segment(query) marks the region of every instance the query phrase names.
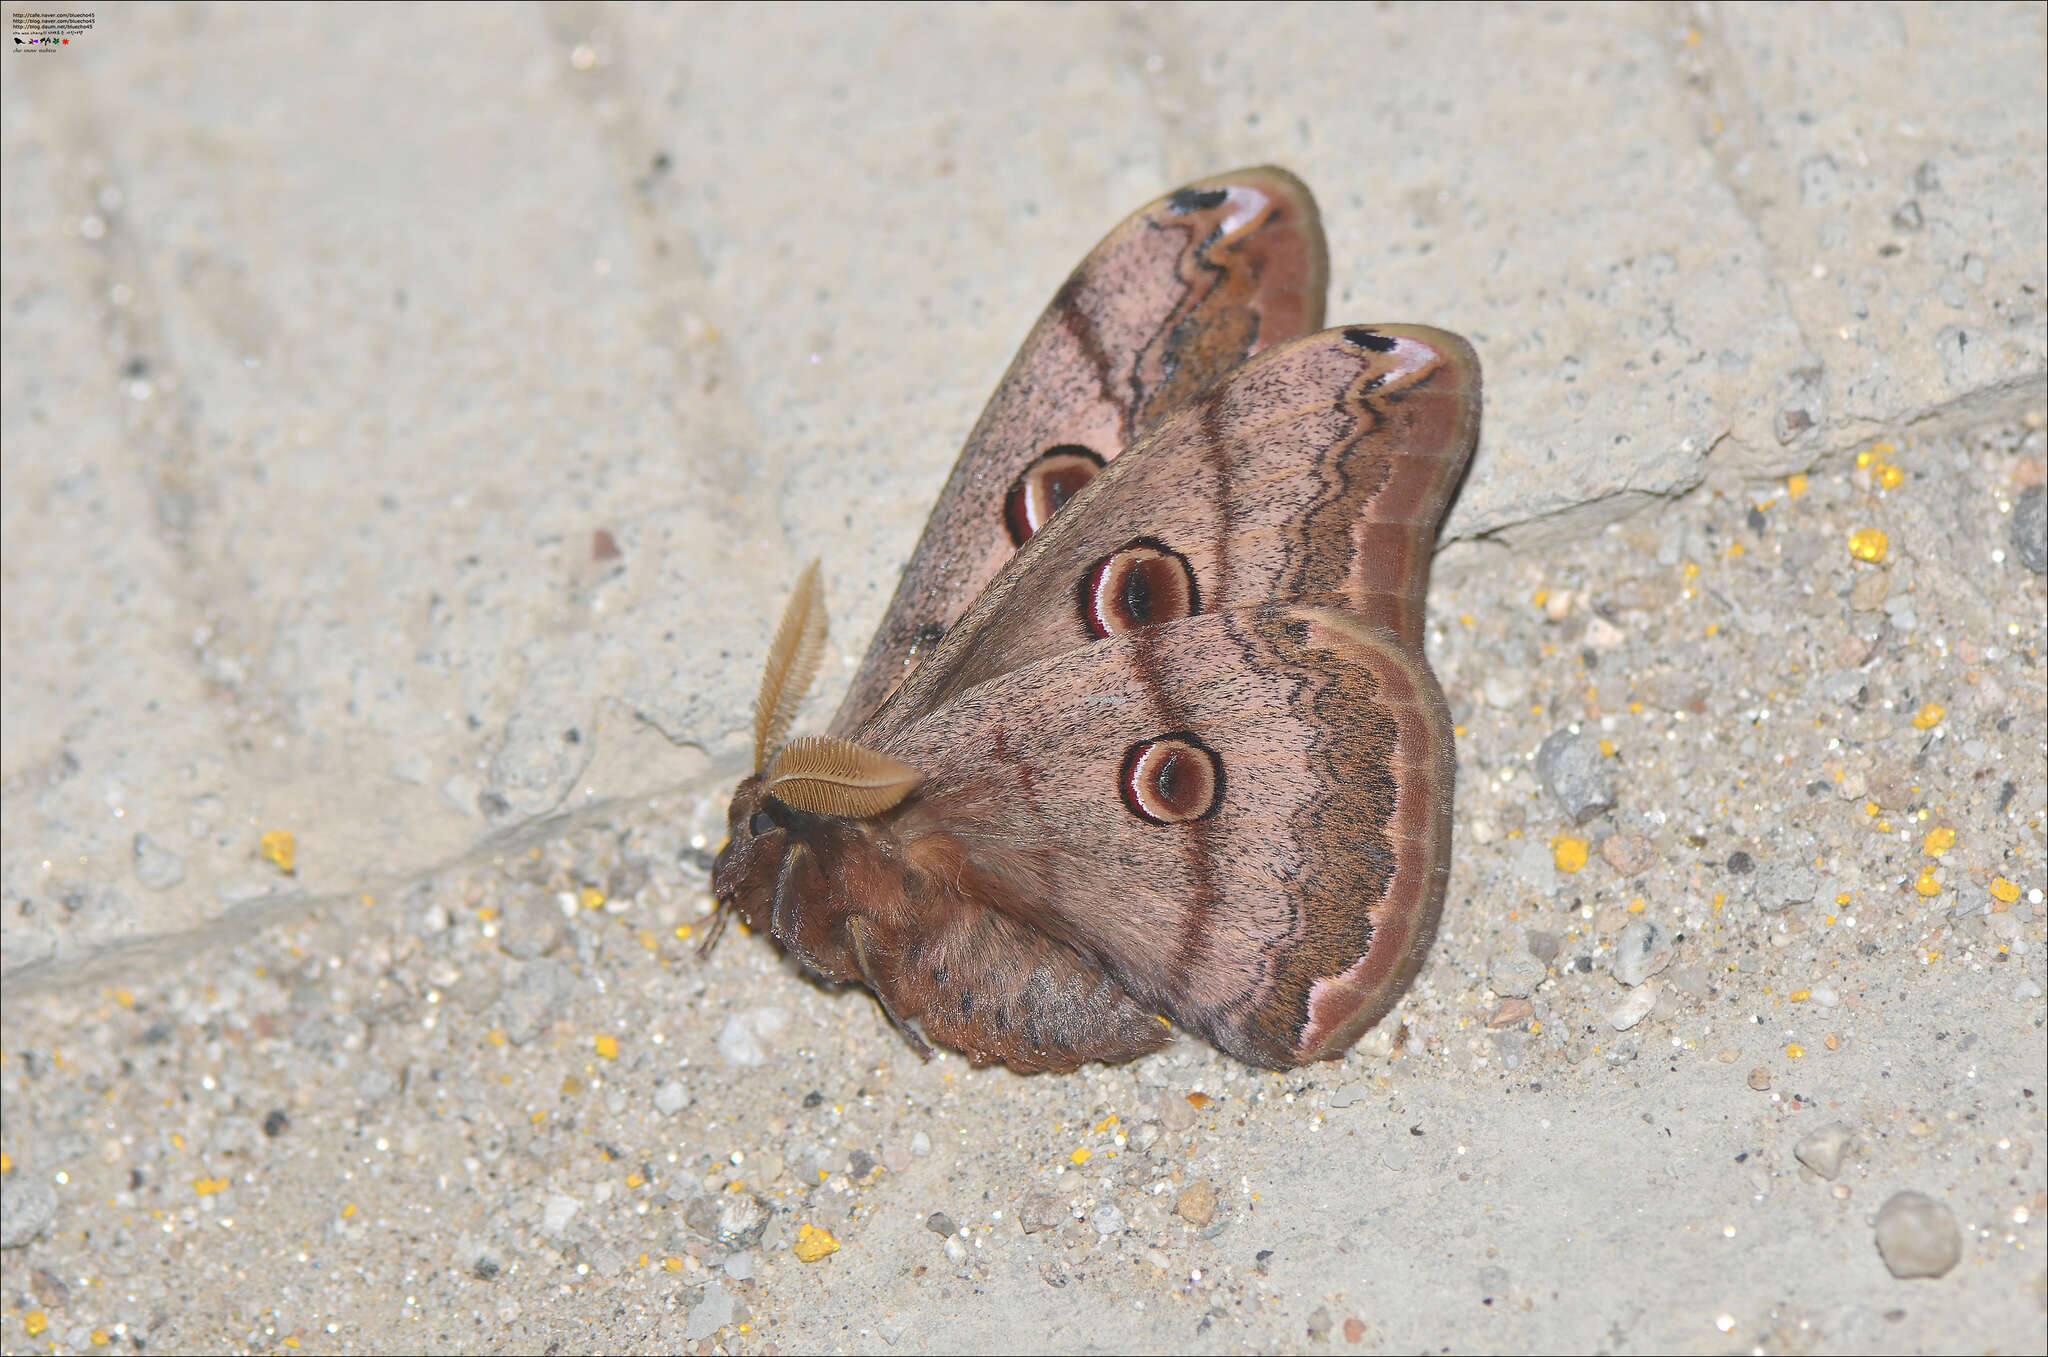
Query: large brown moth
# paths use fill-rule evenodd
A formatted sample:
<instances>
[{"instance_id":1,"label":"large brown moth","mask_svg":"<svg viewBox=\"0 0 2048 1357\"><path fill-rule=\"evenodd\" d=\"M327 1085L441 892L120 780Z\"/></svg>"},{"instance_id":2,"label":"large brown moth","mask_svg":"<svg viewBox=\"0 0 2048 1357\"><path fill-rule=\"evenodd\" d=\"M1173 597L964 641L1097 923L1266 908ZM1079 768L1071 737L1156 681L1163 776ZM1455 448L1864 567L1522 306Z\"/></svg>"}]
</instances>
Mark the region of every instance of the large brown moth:
<instances>
[{"instance_id":1,"label":"large brown moth","mask_svg":"<svg viewBox=\"0 0 2048 1357\"><path fill-rule=\"evenodd\" d=\"M865 984L921 1054L925 1038L1025 1073L1136 1057L1169 1039L1168 1019L1251 1063L1279 1068L1338 1056L1387 1011L1414 975L1434 934L1448 872L1454 757L1448 711L1422 650L1423 598L1437 526L1477 438L1480 368L1464 340L1430 328L1383 325L1321 330L1327 255L1313 198L1284 170L1258 168L1195 182L1139 210L1098 245L1052 299L974 428L828 734L782 741L824 648L825 618L815 565L801 577L772 648L755 715L755 772L737 787L712 882L720 911L705 945L735 908L821 978Z\"/></svg>"}]
</instances>

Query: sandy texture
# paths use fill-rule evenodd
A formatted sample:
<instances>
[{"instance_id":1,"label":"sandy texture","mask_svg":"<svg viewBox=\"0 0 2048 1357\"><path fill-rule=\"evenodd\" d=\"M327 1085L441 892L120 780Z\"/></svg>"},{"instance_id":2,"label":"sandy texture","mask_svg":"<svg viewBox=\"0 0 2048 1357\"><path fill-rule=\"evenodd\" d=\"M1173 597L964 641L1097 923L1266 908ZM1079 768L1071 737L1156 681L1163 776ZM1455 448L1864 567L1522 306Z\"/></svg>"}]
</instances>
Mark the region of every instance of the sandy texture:
<instances>
[{"instance_id":1,"label":"sandy texture","mask_svg":"<svg viewBox=\"0 0 2048 1357\"><path fill-rule=\"evenodd\" d=\"M1420 1349L1971 1350L2038 1346L2044 1315L2044 903L2048 864L2041 505L2048 387L2048 96L2042 7L1771 8L114 8L57 51L10 51L1 103L1 800L0 1346L47 1349L1396 1350ZM1487 370L1486 431L1440 558L1429 643L1461 731L1456 862L1443 933L1412 995L1343 1062L1275 1076L1185 1041L1135 1066L1034 1080L914 1058L865 996L813 987L755 937L695 956L707 876L773 616L802 559L823 557L835 648L801 730L830 711L973 415L1051 289L1122 214L1185 178L1262 160L1288 165L1318 192L1332 246L1332 321L1419 320L1467 334Z\"/></svg>"}]
</instances>

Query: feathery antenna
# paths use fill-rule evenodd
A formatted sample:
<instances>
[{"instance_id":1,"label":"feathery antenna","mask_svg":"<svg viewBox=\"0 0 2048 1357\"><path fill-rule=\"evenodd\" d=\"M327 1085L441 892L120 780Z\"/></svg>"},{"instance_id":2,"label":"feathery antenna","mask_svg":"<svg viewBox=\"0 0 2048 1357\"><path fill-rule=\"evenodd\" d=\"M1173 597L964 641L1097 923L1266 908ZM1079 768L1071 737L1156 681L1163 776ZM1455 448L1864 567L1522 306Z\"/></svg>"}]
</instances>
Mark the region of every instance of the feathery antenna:
<instances>
[{"instance_id":1,"label":"feathery antenna","mask_svg":"<svg viewBox=\"0 0 2048 1357\"><path fill-rule=\"evenodd\" d=\"M797 710L822 661L827 632L827 622L822 589L818 583L819 563L815 558L800 572L770 649L755 706L755 772L759 772L767 762L769 753L782 741L794 719Z\"/></svg>"}]
</instances>

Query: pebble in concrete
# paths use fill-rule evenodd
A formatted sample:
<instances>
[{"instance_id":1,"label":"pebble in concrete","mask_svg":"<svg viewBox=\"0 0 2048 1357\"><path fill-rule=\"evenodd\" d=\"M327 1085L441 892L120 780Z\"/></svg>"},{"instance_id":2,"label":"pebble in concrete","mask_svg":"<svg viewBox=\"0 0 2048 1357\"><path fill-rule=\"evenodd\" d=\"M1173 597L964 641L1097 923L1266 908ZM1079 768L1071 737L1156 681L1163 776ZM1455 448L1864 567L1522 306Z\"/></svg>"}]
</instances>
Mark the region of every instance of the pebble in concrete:
<instances>
[{"instance_id":1,"label":"pebble in concrete","mask_svg":"<svg viewBox=\"0 0 2048 1357\"><path fill-rule=\"evenodd\" d=\"M2020 561L2036 573L2048 573L2048 487L2036 485L2023 492L2014 505L2010 534L2013 547Z\"/></svg>"},{"instance_id":2,"label":"pebble in concrete","mask_svg":"<svg viewBox=\"0 0 2048 1357\"><path fill-rule=\"evenodd\" d=\"M1489 965L1488 983L1495 993L1503 997L1527 997L1546 979L1548 969L1544 962L1525 951L1509 952L1496 956Z\"/></svg>"},{"instance_id":3,"label":"pebble in concrete","mask_svg":"<svg viewBox=\"0 0 2048 1357\"><path fill-rule=\"evenodd\" d=\"M1794 1148L1795 1158L1803 1165L1822 1178L1831 1181L1838 1177L1845 1152L1852 1139L1853 1131L1844 1122L1834 1121L1817 1128L1800 1138Z\"/></svg>"},{"instance_id":4,"label":"pebble in concrete","mask_svg":"<svg viewBox=\"0 0 2048 1357\"><path fill-rule=\"evenodd\" d=\"M1616 943L1611 973L1622 983L1632 987L1639 986L1651 976L1666 968L1672 960L1673 950L1669 935L1655 923L1646 919L1636 919L1625 928Z\"/></svg>"},{"instance_id":5,"label":"pebble in concrete","mask_svg":"<svg viewBox=\"0 0 2048 1357\"><path fill-rule=\"evenodd\" d=\"M1580 824L1613 808L1617 804L1596 742L1562 728L1547 737L1539 748L1535 760L1535 770L1541 783L1574 824Z\"/></svg>"},{"instance_id":6,"label":"pebble in concrete","mask_svg":"<svg viewBox=\"0 0 2048 1357\"><path fill-rule=\"evenodd\" d=\"M1879 1209L1874 1227L1877 1247L1888 1269L1898 1278L1935 1278L1947 1274L1960 1259L1961 1237L1952 1209L1917 1192L1906 1191L1896 1194Z\"/></svg>"}]
</instances>

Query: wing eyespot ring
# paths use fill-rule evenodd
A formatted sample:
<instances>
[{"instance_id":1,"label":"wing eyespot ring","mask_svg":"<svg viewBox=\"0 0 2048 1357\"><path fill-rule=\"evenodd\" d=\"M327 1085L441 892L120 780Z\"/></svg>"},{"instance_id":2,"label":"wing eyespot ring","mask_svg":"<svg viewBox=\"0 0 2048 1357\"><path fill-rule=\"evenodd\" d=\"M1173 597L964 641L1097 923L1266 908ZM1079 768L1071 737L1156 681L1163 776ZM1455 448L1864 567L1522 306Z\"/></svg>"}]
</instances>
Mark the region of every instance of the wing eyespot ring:
<instances>
[{"instance_id":1,"label":"wing eyespot ring","mask_svg":"<svg viewBox=\"0 0 2048 1357\"><path fill-rule=\"evenodd\" d=\"M1140 537L1100 559L1083 577L1078 591L1080 617L1093 636L1101 638L1146 626L1181 620L1201 612L1200 593L1194 573L1186 558L1156 538Z\"/></svg>"},{"instance_id":2,"label":"wing eyespot ring","mask_svg":"<svg viewBox=\"0 0 2048 1357\"><path fill-rule=\"evenodd\" d=\"M1046 450L1018 475L1007 494L1004 513L1005 523L1014 545L1021 547L1054 516L1067 501L1100 474L1106 462L1099 454L1081 444L1058 444Z\"/></svg>"},{"instance_id":3,"label":"wing eyespot ring","mask_svg":"<svg viewBox=\"0 0 2048 1357\"><path fill-rule=\"evenodd\" d=\"M1119 774L1119 791L1130 813L1150 824L1164 826L1208 819L1221 808L1225 786L1224 766L1219 755L1191 731L1177 731L1133 744L1127 751Z\"/></svg>"}]
</instances>

